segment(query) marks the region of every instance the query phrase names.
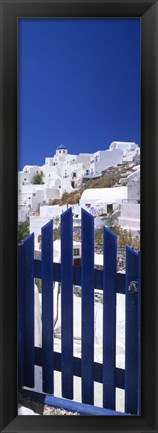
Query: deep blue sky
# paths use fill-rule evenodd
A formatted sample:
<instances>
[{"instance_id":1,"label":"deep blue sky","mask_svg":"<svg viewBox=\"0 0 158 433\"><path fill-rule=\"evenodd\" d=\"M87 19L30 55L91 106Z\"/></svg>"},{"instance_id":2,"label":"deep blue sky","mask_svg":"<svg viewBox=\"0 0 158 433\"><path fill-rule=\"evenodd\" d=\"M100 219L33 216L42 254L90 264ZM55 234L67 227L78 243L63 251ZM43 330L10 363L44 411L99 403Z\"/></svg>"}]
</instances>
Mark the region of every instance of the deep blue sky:
<instances>
[{"instance_id":1,"label":"deep blue sky","mask_svg":"<svg viewBox=\"0 0 158 433\"><path fill-rule=\"evenodd\" d=\"M18 34L18 139L19 170L27 164L43 165L45 157L54 155L56 147L61 144L68 147L69 153L94 152L100 149L106 149L112 141L134 141L140 145L140 19L29 19L19 19Z\"/></svg>"}]
</instances>

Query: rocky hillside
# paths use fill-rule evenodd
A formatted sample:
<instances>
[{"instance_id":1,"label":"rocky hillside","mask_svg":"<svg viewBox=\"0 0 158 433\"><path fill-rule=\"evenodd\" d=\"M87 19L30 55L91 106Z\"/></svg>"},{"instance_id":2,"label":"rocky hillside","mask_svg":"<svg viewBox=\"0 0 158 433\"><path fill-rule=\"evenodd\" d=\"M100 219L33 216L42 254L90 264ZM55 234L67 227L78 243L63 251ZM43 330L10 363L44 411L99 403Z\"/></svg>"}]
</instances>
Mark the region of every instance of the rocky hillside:
<instances>
[{"instance_id":1,"label":"rocky hillside","mask_svg":"<svg viewBox=\"0 0 158 433\"><path fill-rule=\"evenodd\" d=\"M82 194L85 189L92 188L107 188L116 186L120 185L120 179L129 175L132 171L134 164L129 163L125 164L126 165L115 167L110 167L104 171L103 171L101 175L97 177L89 179L84 178L82 184L81 188L70 193L64 193L61 199L58 199L52 200L52 205L59 204L61 205L66 204L74 204L79 203Z\"/></svg>"}]
</instances>

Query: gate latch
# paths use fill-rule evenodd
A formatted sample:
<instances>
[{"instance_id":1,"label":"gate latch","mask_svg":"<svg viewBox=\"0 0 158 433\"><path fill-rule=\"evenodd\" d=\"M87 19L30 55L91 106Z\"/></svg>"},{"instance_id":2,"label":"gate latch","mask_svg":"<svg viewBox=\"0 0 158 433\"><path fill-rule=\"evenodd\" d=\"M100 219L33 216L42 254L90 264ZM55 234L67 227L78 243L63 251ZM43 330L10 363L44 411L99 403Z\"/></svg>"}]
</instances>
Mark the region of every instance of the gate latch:
<instances>
[{"instance_id":1,"label":"gate latch","mask_svg":"<svg viewBox=\"0 0 158 433\"><path fill-rule=\"evenodd\" d=\"M128 287L128 291L132 293L136 293L138 290L138 285L137 281L131 281Z\"/></svg>"}]
</instances>

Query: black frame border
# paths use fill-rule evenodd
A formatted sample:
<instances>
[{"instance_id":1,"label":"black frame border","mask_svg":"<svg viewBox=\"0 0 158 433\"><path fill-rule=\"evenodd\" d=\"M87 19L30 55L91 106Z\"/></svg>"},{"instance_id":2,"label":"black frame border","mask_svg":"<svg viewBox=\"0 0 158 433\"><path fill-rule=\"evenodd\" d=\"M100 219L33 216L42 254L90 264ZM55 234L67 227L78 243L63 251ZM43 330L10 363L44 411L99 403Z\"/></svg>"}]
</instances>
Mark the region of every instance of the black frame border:
<instances>
[{"instance_id":1,"label":"black frame border","mask_svg":"<svg viewBox=\"0 0 158 433\"><path fill-rule=\"evenodd\" d=\"M157 322L158 300L156 283L158 283L157 272L157 244L158 238L156 225L158 213L157 195L158 160L156 143L158 128L158 93L157 89L158 49L158 0L113 0L56 0L31 0L0 0L0 16L1 42L0 93L1 97L0 110L1 131L0 160L0 174L1 178L0 187L1 214L0 237L0 267L1 289L0 295L1 350L0 416L1 420L0 431L7 432L45 432L49 431L56 432L72 431L77 432L97 431L118 432L158 432L158 417L157 413L158 401L158 355ZM141 21L141 140L142 146L141 169L141 279L142 292L141 309L142 318L141 323L141 397L142 415L138 417L90 417L44 417L17 416L17 272L17 126L17 17L140 17Z\"/></svg>"}]
</instances>

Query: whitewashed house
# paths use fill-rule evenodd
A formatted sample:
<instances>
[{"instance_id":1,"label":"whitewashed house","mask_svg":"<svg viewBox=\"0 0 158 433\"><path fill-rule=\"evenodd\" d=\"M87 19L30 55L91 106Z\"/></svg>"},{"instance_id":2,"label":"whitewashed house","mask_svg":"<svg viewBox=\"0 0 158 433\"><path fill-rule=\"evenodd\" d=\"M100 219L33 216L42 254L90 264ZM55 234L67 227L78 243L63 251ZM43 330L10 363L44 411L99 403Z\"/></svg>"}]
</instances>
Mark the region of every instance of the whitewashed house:
<instances>
[{"instance_id":1,"label":"whitewashed house","mask_svg":"<svg viewBox=\"0 0 158 433\"><path fill-rule=\"evenodd\" d=\"M107 150L103 150L95 152L90 162L90 172L91 176L94 176L102 173L102 171L110 167L116 167L117 165L122 163L123 153L121 149L115 149L111 150L109 149Z\"/></svg>"},{"instance_id":2,"label":"whitewashed house","mask_svg":"<svg viewBox=\"0 0 158 433\"><path fill-rule=\"evenodd\" d=\"M29 208L25 206L18 206L18 222L22 222L28 220L29 218Z\"/></svg>"},{"instance_id":3,"label":"whitewashed house","mask_svg":"<svg viewBox=\"0 0 158 433\"><path fill-rule=\"evenodd\" d=\"M132 162L136 160L138 160L138 156L140 156L140 148L137 143L131 142L125 142L115 141L111 143L109 147L110 150L114 150L118 149L122 151L123 153L123 157L122 161L123 163Z\"/></svg>"},{"instance_id":4,"label":"whitewashed house","mask_svg":"<svg viewBox=\"0 0 158 433\"><path fill-rule=\"evenodd\" d=\"M56 205L48 206L49 205L40 206L40 217L45 217L50 219L55 218L59 218L63 212L65 212L67 210L68 206L66 204L61 206L60 205Z\"/></svg>"},{"instance_id":5,"label":"whitewashed house","mask_svg":"<svg viewBox=\"0 0 158 433\"><path fill-rule=\"evenodd\" d=\"M125 229L130 230L134 233L139 233L140 231L140 168L138 168L138 170L134 172L127 177L127 199L125 203L121 204L120 211L120 215L118 219L119 224Z\"/></svg>"},{"instance_id":6,"label":"whitewashed house","mask_svg":"<svg viewBox=\"0 0 158 433\"><path fill-rule=\"evenodd\" d=\"M138 203L140 202L140 168L139 168L127 177L127 197L128 201L132 201Z\"/></svg>"},{"instance_id":7,"label":"whitewashed house","mask_svg":"<svg viewBox=\"0 0 158 433\"><path fill-rule=\"evenodd\" d=\"M80 201L80 206L95 216L100 213L101 210L103 214L110 213L116 210L118 207L123 201L123 200L127 199L127 186L123 186L121 187L105 188L101 188L87 189L83 192Z\"/></svg>"},{"instance_id":8,"label":"whitewashed house","mask_svg":"<svg viewBox=\"0 0 158 433\"><path fill-rule=\"evenodd\" d=\"M37 174L39 174L43 176L44 167L42 166L35 166L27 165L25 166L24 166L23 170L18 172L18 183L19 187L23 185L25 185L30 184L34 182L34 176Z\"/></svg>"},{"instance_id":9,"label":"whitewashed house","mask_svg":"<svg viewBox=\"0 0 158 433\"><path fill-rule=\"evenodd\" d=\"M44 192L42 186L38 190L37 185L28 184L25 185L20 186L22 187L18 187L18 203L19 207L24 206L28 208L28 209L32 211L36 211L41 203L43 203L44 197Z\"/></svg>"}]
</instances>

